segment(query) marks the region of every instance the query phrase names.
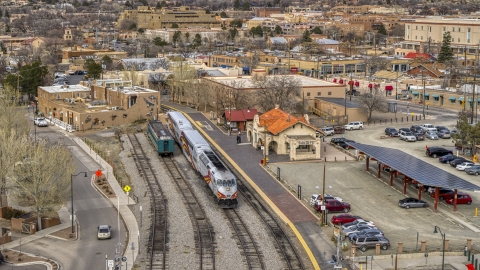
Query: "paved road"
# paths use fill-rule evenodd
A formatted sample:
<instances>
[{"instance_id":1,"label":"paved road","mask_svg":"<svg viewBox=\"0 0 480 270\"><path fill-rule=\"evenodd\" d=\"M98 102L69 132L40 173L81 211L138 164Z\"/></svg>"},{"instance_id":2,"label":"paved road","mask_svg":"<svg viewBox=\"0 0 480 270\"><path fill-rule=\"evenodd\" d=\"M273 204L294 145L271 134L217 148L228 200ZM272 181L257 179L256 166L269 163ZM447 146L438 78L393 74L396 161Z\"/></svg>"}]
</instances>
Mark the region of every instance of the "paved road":
<instances>
[{"instance_id":1,"label":"paved road","mask_svg":"<svg viewBox=\"0 0 480 270\"><path fill-rule=\"evenodd\" d=\"M67 137L60 133L54 132L50 127L46 128L37 128L37 136L44 136L48 138L53 142L61 140L76 154L81 158L75 157L77 168L75 174L86 171L89 177L85 178L81 175L74 178L74 209L79 223L80 231L78 240L69 242L50 238L44 238L22 246L22 251L54 259L62 265L64 269L100 269L105 263L106 254L110 259L114 259L116 246L119 242L124 243L125 239L125 228L122 222L120 222L121 232L120 242L117 223L117 213L109 201L97 192L91 184L90 178L94 171L98 168L92 160L80 152L81 150ZM103 224L108 224L112 226L112 239L99 241L96 237L97 226ZM66 206L71 210L71 203Z\"/></svg>"},{"instance_id":2,"label":"paved road","mask_svg":"<svg viewBox=\"0 0 480 270\"><path fill-rule=\"evenodd\" d=\"M16 266L4 263L0 265L0 269L7 269L24 270L47 270L47 267L43 265L34 265L20 266Z\"/></svg>"}]
</instances>

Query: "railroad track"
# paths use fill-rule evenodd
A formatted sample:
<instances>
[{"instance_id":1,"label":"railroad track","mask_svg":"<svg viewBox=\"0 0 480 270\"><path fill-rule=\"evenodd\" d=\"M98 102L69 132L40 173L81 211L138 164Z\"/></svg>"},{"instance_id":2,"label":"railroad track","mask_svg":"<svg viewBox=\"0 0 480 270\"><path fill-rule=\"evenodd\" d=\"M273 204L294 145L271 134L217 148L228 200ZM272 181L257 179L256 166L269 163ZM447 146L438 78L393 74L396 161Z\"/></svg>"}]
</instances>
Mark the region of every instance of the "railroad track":
<instances>
[{"instance_id":1,"label":"railroad track","mask_svg":"<svg viewBox=\"0 0 480 270\"><path fill-rule=\"evenodd\" d=\"M265 269L262 256L259 251L257 245L248 229L236 210L234 209L225 209L224 211L231 224L235 231L239 244L243 251L243 255L245 256L248 267L249 270L258 269Z\"/></svg>"},{"instance_id":2,"label":"railroad track","mask_svg":"<svg viewBox=\"0 0 480 270\"><path fill-rule=\"evenodd\" d=\"M306 269L296 249L290 240L288 236L276 220L273 215L257 198L241 181L237 181L237 189L245 198L247 202L248 202L261 218L271 233L275 240L277 249L287 266L287 269L293 270Z\"/></svg>"},{"instance_id":3,"label":"railroad track","mask_svg":"<svg viewBox=\"0 0 480 270\"><path fill-rule=\"evenodd\" d=\"M168 247L167 243L168 235L167 219L168 215L167 200L163 193L160 184L144 151L140 143L135 135L130 135L129 133L128 137L132 145L132 152L137 167L147 183L150 190L152 200L153 212L153 217L151 227L151 233L149 249L149 264L148 269L155 270L159 269L163 270L167 269L167 253Z\"/></svg>"},{"instance_id":4,"label":"railroad track","mask_svg":"<svg viewBox=\"0 0 480 270\"><path fill-rule=\"evenodd\" d=\"M182 200L186 206L194 229L196 250L199 257L199 266L201 270L215 270L215 248L213 228L211 226L205 214L194 193L176 165L171 157L162 157L161 159L179 190L179 194L182 194Z\"/></svg>"}]
</instances>

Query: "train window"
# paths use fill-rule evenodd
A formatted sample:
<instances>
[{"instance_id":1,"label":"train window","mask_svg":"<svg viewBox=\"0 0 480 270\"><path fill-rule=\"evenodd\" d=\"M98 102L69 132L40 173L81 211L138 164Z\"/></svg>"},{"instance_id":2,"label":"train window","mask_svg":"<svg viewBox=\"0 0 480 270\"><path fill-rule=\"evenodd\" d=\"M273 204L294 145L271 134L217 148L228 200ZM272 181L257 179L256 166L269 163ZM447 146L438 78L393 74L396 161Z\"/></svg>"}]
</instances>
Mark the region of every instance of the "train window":
<instances>
[{"instance_id":1,"label":"train window","mask_svg":"<svg viewBox=\"0 0 480 270\"><path fill-rule=\"evenodd\" d=\"M222 186L222 180L218 180L217 183L218 186Z\"/></svg>"},{"instance_id":2,"label":"train window","mask_svg":"<svg viewBox=\"0 0 480 270\"><path fill-rule=\"evenodd\" d=\"M235 179L230 180L232 181L232 186L233 186L237 185L235 183Z\"/></svg>"},{"instance_id":3,"label":"train window","mask_svg":"<svg viewBox=\"0 0 480 270\"><path fill-rule=\"evenodd\" d=\"M223 180L223 186L227 187L225 186L227 186L227 181L225 180Z\"/></svg>"},{"instance_id":4,"label":"train window","mask_svg":"<svg viewBox=\"0 0 480 270\"><path fill-rule=\"evenodd\" d=\"M231 180L228 180L227 183L228 183L228 187L231 187L232 185L232 184Z\"/></svg>"}]
</instances>

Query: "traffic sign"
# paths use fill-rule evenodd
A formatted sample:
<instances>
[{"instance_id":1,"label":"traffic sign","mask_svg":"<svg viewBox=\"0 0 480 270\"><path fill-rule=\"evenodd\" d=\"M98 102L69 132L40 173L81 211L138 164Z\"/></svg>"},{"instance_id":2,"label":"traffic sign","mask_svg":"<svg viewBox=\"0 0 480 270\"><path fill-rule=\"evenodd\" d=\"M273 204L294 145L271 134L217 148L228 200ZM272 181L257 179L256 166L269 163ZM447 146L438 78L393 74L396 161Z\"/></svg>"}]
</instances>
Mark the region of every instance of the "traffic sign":
<instances>
[{"instance_id":1,"label":"traffic sign","mask_svg":"<svg viewBox=\"0 0 480 270\"><path fill-rule=\"evenodd\" d=\"M125 192L129 192L131 189L132 188L128 185L127 185L123 188Z\"/></svg>"},{"instance_id":2,"label":"traffic sign","mask_svg":"<svg viewBox=\"0 0 480 270\"><path fill-rule=\"evenodd\" d=\"M124 256L124 258L123 256L121 260L124 262L128 261L127 260L127 257Z\"/></svg>"},{"instance_id":3,"label":"traffic sign","mask_svg":"<svg viewBox=\"0 0 480 270\"><path fill-rule=\"evenodd\" d=\"M102 171L101 170L97 170L95 173L96 176L98 177L102 176Z\"/></svg>"},{"instance_id":4,"label":"traffic sign","mask_svg":"<svg viewBox=\"0 0 480 270\"><path fill-rule=\"evenodd\" d=\"M428 106L429 104L429 102L424 103Z\"/></svg>"},{"instance_id":5,"label":"traffic sign","mask_svg":"<svg viewBox=\"0 0 480 270\"><path fill-rule=\"evenodd\" d=\"M110 267L114 267L114 260L108 260L107 262L107 266Z\"/></svg>"}]
</instances>

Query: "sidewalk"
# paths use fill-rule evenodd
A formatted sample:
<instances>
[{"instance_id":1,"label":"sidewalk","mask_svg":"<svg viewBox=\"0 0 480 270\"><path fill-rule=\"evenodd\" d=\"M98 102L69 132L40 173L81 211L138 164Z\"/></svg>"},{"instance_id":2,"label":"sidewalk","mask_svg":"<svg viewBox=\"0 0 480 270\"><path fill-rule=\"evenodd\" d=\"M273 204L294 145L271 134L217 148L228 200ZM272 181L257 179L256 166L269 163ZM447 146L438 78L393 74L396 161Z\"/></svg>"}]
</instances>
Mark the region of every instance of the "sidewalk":
<instances>
[{"instance_id":1,"label":"sidewalk","mask_svg":"<svg viewBox=\"0 0 480 270\"><path fill-rule=\"evenodd\" d=\"M423 253L407 254L399 254L397 258L397 269L414 269L418 268L429 269L442 269L442 252L433 252L428 254L427 258ZM370 256L356 257L355 259L357 268L360 269L361 264L363 269L367 269L364 264L368 259L368 269L374 270L394 269L396 256L373 256L373 261ZM462 256L455 253L451 256L445 255L445 269L452 269L463 270L468 268L464 265L468 263L466 256ZM351 262L348 260L343 260L343 266Z\"/></svg>"}]
</instances>

